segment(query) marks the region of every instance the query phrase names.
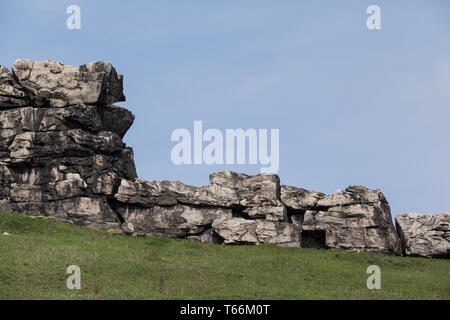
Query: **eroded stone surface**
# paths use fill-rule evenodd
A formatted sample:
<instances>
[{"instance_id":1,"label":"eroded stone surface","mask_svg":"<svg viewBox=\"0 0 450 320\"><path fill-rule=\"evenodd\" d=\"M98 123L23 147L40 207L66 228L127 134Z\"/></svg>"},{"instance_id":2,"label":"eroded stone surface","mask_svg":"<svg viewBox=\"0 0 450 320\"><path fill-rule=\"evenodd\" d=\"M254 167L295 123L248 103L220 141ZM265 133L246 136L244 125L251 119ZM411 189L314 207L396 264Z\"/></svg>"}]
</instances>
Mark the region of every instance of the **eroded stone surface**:
<instances>
[{"instance_id":1,"label":"eroded stone surface","mask_svg":"<svg viewBox=\"0 0 450 320\"><path fill-rule=\"evenodd\" d=\"M299 211L311 209L316 207L319 199L325 197L325 194L318 192L311 191L304 189L290 186L282 185L281 188L281 200L286 206L288 208L294 211Z\"/></svg>"},{"instance_id":2,"label":"eroded stone surface","mask_svg":"<svg viewBox=\"0 0 450 320\"><path fill-rule=\"evenodd\" d=\"M228 219L232 217L231 209L221 208L215 208L195 207L184 205L163 206L155 205L149 208L119 204L117 210L126 221L133 224L135 233L139 234L170 237L176 237L181 238L193 235L200 235L216 221L220 221L224 219Z\"/></svg>"},{"instance_id":3,"label":"eroded stone surface","mask_svg":"<svg viewBox=\"0 0 450 320\"><path fill-rule=\"evenodd\" d=\"M199 187L189 186L177 181L156 181L150 182L140 179L136 179L132 181L122 180L117 193L115 197L119 202L140 205L146 207L150 207L154 205L169 206L179 204L183 204L201 206L215 206L219 207L232 208L239 205L239 200L235 192L231 189L219 186L209 186Z\"/></svg>"},{"instance_id":4,"label":"eroded stone surface","mask_svg":"<svg viewBox=\"0 0 450 320\"><path fill-rule=\"evenodd\" d=\"M69 66L53 61L17 60L10 71L0 65L0 211L27 213L39 213L78 225L109 230L130 235L150 235L181 238L212 243L239 244L272 244L297 247L341 249L393 254L403 254L448 258L449 246L449 215L400 215L396 219L401 242L393 225L388 202L379 190L371 190L361 186L351 186L328 195L291 186L280 186L279 176L272 174L247 175L228 171L221 171L210 175L210 185L199 187L186 185L178 181L145 181L137 177L132 150L121 140L134 121L134 115L126 109L112 104L125 99L122 86L122 78L108 62L95 62L80 66Z\"/></svg>"},{"instance_id":5,"label":"eroded stone surface","mask_svg":"<svg viewBox=\"0 0 450 320\"><path fill-rule=\"evenodd\" d=\"M395 219L397 227L403 246L403 253L408 256L437 257L450 258L450 213L443 213L439 214L429 214L425 215L421 214L407 214L397 215Z\"/></svg>"},{"instance_id":6,"label":"eroded stone surface","mask_svg":"<svg viewBox=\"0 0 450 320\"><path fill-rule=\"evenodd\" d=\"M14 78L10 71L4 67L0 65L0 109L6 108L21 107L25 106L29 103L27 94Z\"/></svg>"},{"instance_id":7,"label":"eroded stone surface","mask_svg":"<svg viewBox=\"0 0 450 320\"><path fill-rule=\"evenodd\" d=\"M125 97L122 92L122 77L118 75L110 63L97 62L77 67L68 66L54 61L35 62L28 60L17 60L12 68L13 74L4 67L0 67L0 139L0 210L25 213L43 213L71 223L97 228L115 228L123 222L115 210L114 196L122 179L133 179L137 177L132 150L123 144L122 137L133 122L134 116L124 108L109 105L116 101L123 101Z\"/></svg>"},{"instance_id":8,"label":"eroded stone surface","mask_svg":"<svg viewBox=\"0 0 450 320\"><path fill-rule=\"evenodd\" d=\"M242 212L253 218L265 218L274 221L287 221L285 205L280 201L280 181L278 176L273 174L260 174L253 176L249 176L241 173L237 173L229 171L221 171L210 175L210 183L213 185L224 187L234 190L238 197L240 206L243 208Z\"/></svg>"},{"instance_id":9,"label":"eroded stone surface","mask_svg":"<svg viewBox=\"0 0 450 320\"><path fill-rule=\"evenodd\" d=\"M312 239L308 240L304 239L305 242L317 240L313 237L319 238L320 245L327 248L374 252L390 254L401 254L401 244L393 224L389 206L382 193L378 190L372 190L359 186L350 186L345 191L339 190L329 195L318 200L316 209L306 210L302 224L302 230Z\"/></svg>"},{"instance_id":10,"label":"eroded stone surface","mask_svg":"<svg viewBox=\"0 0 450 320\"><path fill-rule=\"evenodd\" d=\"M215 221L212 226L219 236L221 236L226 244L273 244L285 246L291 246L300 247L300 230L295 225L287 223L263 220L249 220L241 218L230 218L232 219L227 219Z\"/></svg>"},{"instance_id":11,"label":"eroded stone surface","mask_svg":"<svg viewBox=\"0 0 450 320\"><path fill-rule=\"evenodd\" d=\"M31 93L33 102L37 106L61 107L69 105L80 104L106 104L106 105L126 100L123 91L122 76L118 75L113 67L110 63L102 62L93 62L79 67L66 65L55 61L46 60L40 62L22 59L15 62L11 68L18 82L26 91Z\"/></svg>"}]
</instances>

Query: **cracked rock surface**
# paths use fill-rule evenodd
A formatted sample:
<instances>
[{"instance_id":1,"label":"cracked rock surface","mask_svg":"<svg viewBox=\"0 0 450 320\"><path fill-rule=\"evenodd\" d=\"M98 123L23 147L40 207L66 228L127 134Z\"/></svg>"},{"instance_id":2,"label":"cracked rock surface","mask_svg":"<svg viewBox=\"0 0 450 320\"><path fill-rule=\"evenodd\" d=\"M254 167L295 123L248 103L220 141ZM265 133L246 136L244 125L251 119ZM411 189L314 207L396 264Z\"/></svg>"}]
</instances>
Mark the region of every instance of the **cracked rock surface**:
<instances>
[{"instance_id":1,"label":"cracked rock surface","mask_svg":"<svg viewBox=\"0 0 450 320\"><path fill-rule=\"evenodd\" d=\"M17 60L12 67L12 72L0 65L0 211L33 214L39 213L71 223L98 229L114 229L128 235L150 235L185 239L213 243L236 244L273 244L282 246L337 249L448 258L450 215L401 215L396 218L399 235L393 224L389 205L381 191L368 189L362 186L351 186L328 195L292 186L280 185L280 178L273 174L248 175L229 171L220 171L210 175L210 185L199 187L186 185L178 181L145 181L137 177L132 150L122 140L135 118L129 110L112 104L124 100L122 78L109 62L94 62L79 66L70 66L54 61Z\"/></svg>"},{"instance_id":2,"label":"cracked rock surface","mask_svg":"<svg viewBox=\"0 0 450 320\"><path fill-rule=\"evenodd\" d=\"M28 60L16 60L10 73L5 67L0 67L0 211L36 214L41 213L79 225L95 228L120 228L122 222L114 207L114 196L122 179L132 179L137 178L132 149L123 144L122 137L134 121L134 116L128 110L110 104L125 99L122 90L122 78L109 63L96 62L78 67L67 66L55 61L36 62Z\"/></svg>"},{"instance_id":3,"label":"cracked rock surface","mask_svg":"<svg viewBox=\"0 0 450 320\"><path fill-rule=\"evenodd\" d=\"M345 191L339 190L327 196L322 197L318 200L314 209L309 208L305 212L302 225L302 229L306 234L313 235L320 232L324 235L323 244L326 248L343 249L391 254L401 254L401 244L392 222L390 208L383 194L378 190L371 190L361 186L350 186Z\"/></svg>"},{"instance_id":4,"label":"cracked rock surface","mask_svg":"<svg viewBox=\"0 0 450 320\"><path fill-rule=\"evenodd\" d=\"M403 253L408 256L437 257L446 258L450 258L450 213L432 214L413 214L407 214L397 215L395 219L397 227L402 243L404 252Z\"/></svg>"}]
</instances>

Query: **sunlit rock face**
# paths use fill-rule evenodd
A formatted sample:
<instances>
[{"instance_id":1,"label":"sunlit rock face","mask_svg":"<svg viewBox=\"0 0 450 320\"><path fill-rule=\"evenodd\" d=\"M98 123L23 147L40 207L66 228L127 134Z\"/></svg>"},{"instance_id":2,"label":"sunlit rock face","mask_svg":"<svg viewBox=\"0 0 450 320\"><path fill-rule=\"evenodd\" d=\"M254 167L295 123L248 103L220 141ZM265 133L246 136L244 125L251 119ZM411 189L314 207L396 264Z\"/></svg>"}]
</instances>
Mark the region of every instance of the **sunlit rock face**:
<instances>
[{"instance_id":1,"label":"sunlit rock face","mask_svg":"<svg viewBox=\"0 0 450 320\"><path fill-rule=\"evenodd\" d=\"M249 175L227 171L222 171L210 174L210 185L199 187L186 185L178 181L147 181L137 178L132 149L121 140L134 121L134 116L129 110L112 104L125 100L122 77L109 62L94 62L79 66L71 66L52 61L17 60L11 71L0 65L0 211L32 214L41 213L74 224L95 228L117 229L128 235L151 235L233 245L266 244L294 247L334 249L439 257L448 257L449 221L448 214L436 216L398 216L396 220L400 238L393 224L389 205L381 191L353 185L329 195L296 187L281 185L279 176L272 174Z\"/></svg>"},{"instance_id":2,"label":"sunlit rock face","mask_svg":"<svg viewBox=\"0 0 450 320\"><path fill-rule=\"evenodd\" d=\"M404 214L396 216L395 220L398 232L402 241L403 253L408 256L436 257L445 258L450 258L450 213L443 213L439 214Z\"/></svg>"},{"instance_id":3,"label":"sunlit rock face","mask_svg":"<svg viewBox=\"0 0 450 320\"><path fill-rule=\"evenodd\" d=\"M114 195L122 179L133 179L137 177L133 157L133 151L123 143L122 138L135 119L131 112L112 103L125 100L122 90L122 78L109 63L96 62L77 67L68 66L54 61L37 62L28 60L17 60L12 67L12 72L0 66L0 175L1 191L0 210L25 213L43 213L71 223L98 228L119 228L122 222L114 208Z\"/></svg>"},{"instance_id":4,"label":"sunlit rock face","mask_svg":"<svg viewBox=\"0 0 450 320\"><path fill-rule=\"evenodd\" d=\"M297 213L295 218L297 223L301 224L304 246L316 243L315 246L322 246L328 248L394 254L401 254L400 242L393 224L389 205L384 196L379 190L371 190L361 186L349 186L345 191L339 190L327 196L321 196L316 193L302 191L297 195L292 195L296 199L292 204L294 209L298 211L305 210L303 217ZM291 198L286 198L286 203L292 202Z\"/></svg>"}]
</instances>

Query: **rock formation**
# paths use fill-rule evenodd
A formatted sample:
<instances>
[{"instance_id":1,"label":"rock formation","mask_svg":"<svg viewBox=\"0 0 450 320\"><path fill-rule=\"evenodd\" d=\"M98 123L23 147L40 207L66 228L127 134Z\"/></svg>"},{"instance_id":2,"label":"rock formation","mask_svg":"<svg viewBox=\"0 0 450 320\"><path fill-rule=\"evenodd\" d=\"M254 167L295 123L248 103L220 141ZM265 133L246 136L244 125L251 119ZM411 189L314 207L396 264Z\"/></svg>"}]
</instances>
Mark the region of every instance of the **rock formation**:
<instances>
[{"instance_id":1,"label":"rock formation","mask_svg":"<svg viewBox=\"0 0 450 320\"><path fill-rule=\"evenodd\" d=\"M393 225L389 206L383 194L378 190L370 190L361 186L350 186L345 191L339 190L327 196L298 188L281 186L281 199L288 207L288 211L292 211L293 223L300 225L302 232L302 246L326 247L328 248L399 254L401 250L399 239Z\"/></svg>"},{"instance_id":2,"label":"rock formation","mask_svg":"<svg viewBox=\"0 0 450 320\"><path fill-rule=\"evenodd\" d=\"M398 232L402 242L403 254L409 256L437 257L446 258L450 258L450 213L443 213L438 215L426 214L428 215L414 214L405 214L396 216L395 220Z\"/></svg>"},{"instance_id":3,"label":"rock formation","mask_svg":"<svg viewBox=\"0 0 450 320\"><path fill-rule=\"evenodd\" d=\"M382 253L430 256L448 256L448 217L397 217L400 239L393 225L388 203L380 190L370 190L361 186L351 186L328 195L295 187L281 185L278 175L262 174L253 176L227 171L210 174L210 185L201 187L188 186L178 181L145 181L137 177L131 148L125 146L122 139L135 118L127 109L111 104L125 100L121 78L110 63L95 62L77 67L69 66L53 61L36 62L28 60L17 60L12 67L12 73L0 65L0 211L27 213L42 213L74 224L96 228L120 229L124 234L172 237L212 243L239 244L272 244L297 247L341 249ZM419 235L414 232L423 229Z\"/></svg>"},{"instance_id":4,"label":"rock formation","mask_svg":"<svg viewBox=\"0 0 450 320\"><path fill-rule=\"evenodd\" d=\"M27 60L18 60L13 65L11 74L5 67L0 67L0 207L1 211L29 213L41 213L80 225L102 228L119 227L121 222L114 210L114 196L122 178L132 179L137 177L134 162L132 149L125 146L121 139L133 122L134 116L126 109L111 105L111 103L125 100L122 90L122 77L118 76L111 64L103 62L96 62L78 67L73 67L50 61L38 62Z\"/></svg>"}]
</instances>

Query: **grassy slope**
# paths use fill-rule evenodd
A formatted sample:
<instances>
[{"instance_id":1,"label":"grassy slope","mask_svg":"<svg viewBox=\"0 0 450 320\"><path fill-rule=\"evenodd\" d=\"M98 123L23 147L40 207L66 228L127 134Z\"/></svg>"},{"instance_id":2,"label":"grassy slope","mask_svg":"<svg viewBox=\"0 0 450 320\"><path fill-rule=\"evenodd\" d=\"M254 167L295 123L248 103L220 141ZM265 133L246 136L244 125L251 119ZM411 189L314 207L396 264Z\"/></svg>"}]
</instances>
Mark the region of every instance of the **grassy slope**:
<instances>
[{"instance_id":1,"label":"grassy slope","mask_svg":"<svg viewBox=\"0 0 450 320\"><path fill-rule=\"evenodd\" d=\"M0 218L0 299L254 299L450 299L450 261L418 258L406 258L364 253L324 250L285 248L267 245L259 246L232 246L212 245L180 240L146 237L129 237L121 235L111 235L104 231L96 231L51 220L33 219L22 215L1 213ZM382 290L368 290L366 286L366 268L373 263L381 267ZM82 290L67 290L66 285L66 268L74 263L81 268ZM5 231L12 235L2 235Z\"/></svg>"}]
</instances>

